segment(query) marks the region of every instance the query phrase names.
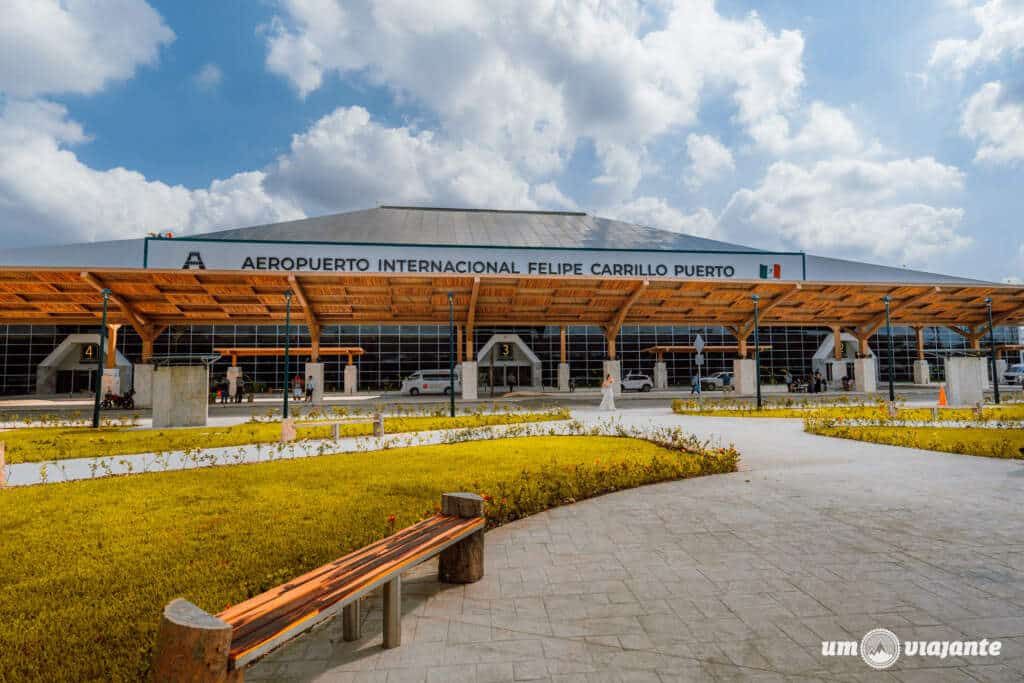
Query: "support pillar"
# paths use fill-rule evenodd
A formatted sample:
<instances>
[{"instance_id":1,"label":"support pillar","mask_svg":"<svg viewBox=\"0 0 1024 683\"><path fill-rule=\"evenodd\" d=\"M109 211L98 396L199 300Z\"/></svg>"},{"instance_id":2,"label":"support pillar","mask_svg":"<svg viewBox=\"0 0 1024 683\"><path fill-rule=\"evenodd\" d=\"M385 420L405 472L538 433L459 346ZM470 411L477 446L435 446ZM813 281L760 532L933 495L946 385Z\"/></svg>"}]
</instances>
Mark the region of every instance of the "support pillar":
<instances>
[{"instance_id":1,"label":"support pillar","mask_svg":"<svg viewBox=\"0 0 1024 683\"><path fill-rule=\"evenodd\" d=\"M154 339L152 338L142 337L142 351L141 358L144 364L151 360L154 352Z\"/></svg>"},{"instance_id":2,"label":"support pillar","mask_svg":"<svg viewBox=\"0 0 1024 683\"><path fill-rule=\"evenodd\" d=\"M152 406L154 366L149 363L140 363L133 366L133 388L135 392L133 399L136 408L149 408Z\"/></svg>"},{"instance_id":3,"label":"support pillar","mask_svg":"<svg viewBox=\"0 0 1024 683\"><path fill-rule=\"evenodd\" d=\"M668 389L668 381L667 364L662 360L660 360L654 364L654 373L653 380L655 389Z\"/></svg>"},{"instance_id":4,"label":"support pillar","mask_svg":"<svg viewBox=\"0 0 1024 683\"><path fill-rule=\"evenodd\" d=\"M621 396L621 369L620 362L616 360L607 360L603 362L603 370L601 378L602 383L609 374L613 379L613 396Z\"/></svg>"},{"instance_id":5,"label":"support pillar","mask_svg":"<svg viewBox=\"0 0 1024 683\"><path fill-rule=\"evenodd\" d=\"M478 363L475 361L463 361L461 364L461 378L462 400L477 400L478 396Z\"/></svg>"},{"instance_id":6,"label":"support pillar","mask_svg":"<svg viewBox=\"0 0 1024 683\"><path fill-rule=\"evenodd\" d=\"M116 367L110 368L104 368L101 383L101 394L104 396L109 392L113 394L121 394L120 370Z\"/></svg>"},{"instance_id":7,"label":"support pillar","mask_svg":"<svg viewBox=\"0 0 1024 683\"><path fill-rule=\"evenodd\" d=\"M947 400L950 406L973 406L983 402L983 387L982 378L987 374L986 367L986 360L982 358L963 357L955 358L951 357L944 360L946 381L946 388Z\"/></svg>"},{"instance_id":8,"label":"support pillar","mask_svg":"<svg viewBox=\"0 0 1024 683\"><path fill-rule=\"evenodd\" d=\"M858 358L854 360L854 370L855 390L859 392L868 393L872 393L877 390L876 379L876 360L873 358ZM861 341L862 346L866 345L866 338L862 338Z\"/></svg>"},{"instance_id":9,"label":"support pillar","mask_svg":"<svg viewBox=\"0 0 1024 683\"><path fill-rule=\"evenodd\" d=\"M733 361L733 384L736 394L746 396L755 395L757 386L755 359L740 358Z\"/></svg>"},{"instance_id":10,"label":"support pillar","mask_svg":"<svg viewBox=\"0 0 1024 683\"><path fill-rule=\"evenodd\" d=\"M304 371L306 386L308 387L311 381L313 388L312 403L315 405L322 405L324 392L324 364L321 362L306 362Z\"/></svg>"},{"instance_id":11,"label":"support pillar","mask_svg":"<svg viewBox=\"0 0 1024 683\"><path fill-rule=\"evenodd\" d=\"M832 329L834 340L833 358L836 360L842 360L843 357L842 348L841 327L835 325Z\"/></svg>"},{"instance_id":12,"label":"support pillar","mask_svg":"<svg viewBox=\"0 0 1024 683\"><path fill-rule=\"evenodd\" d=\"M997 358L995 362L996 370L996 376L1000 382L1003 382L1002 378L1005 374L1008 366L1008 362L1005 359Z\"/></svg>"},{"instance_id":13,"label":"support pillar","mask_svg":"<svg viewBox=\"0 0 1024 683\"><path fill-rule=\"evenodd\" d=\"M106 349L105 368L112 369L116 368L116 364L117 334L121 324L107 324L107 342Z\"/></svg>"},{"instance_id":14,"label":"support pillar","mask_svg":"<svg viewBox=\"0 0 1024 683\"><path fill-rule=\"evenodd\" d=\"M455 328L456 334L456 342L457 346L456 355L456 360L457 362L463 358L463 332L461 324L456 324Z\"/></svg>"},{"instance_id":15,"label":"support pillar","mask_svg":"<svg viewBox=\"0 0 1024 683\"><path fill-rule=\"evenodd\" d=\"M570 367L568 363L561 362L558 366L558 391L567 392L570 390Z\"/></svg>"},{"instance_id":16,"label":"support pillar","mask_svg":"<svg viewBox=\"0 0 1024 683\"><path fill-rule=\"evenodd\" d=\"M152 386L152 404L153 408L152 427L157 428L192 426L203 426L207 425L209 402L209 372L207 366L181 366L159 367L154 370Z\"/></svg>"},{"instance_id":17,"label":"support pillar","mask_svg":"<svg viewBox=\"0 0 1024 683\"><path fill-rule=\"evenodd\" d=\"M347 395L353 395L357 393L357 367L350 362L344 369L344 393Z\"/></svg>"},{"instance_id":18,"label":"support pillar","mask_svg":"<svg viewBox=\"0 0 1024 683\"><path fill-rule=\"evenodd\" d=\"M930 367L928 361L924 360L916 360L913 364L913 383L919 385L925 385L930 384Z\"/></svg>"},{"instance_id":19,"label":"support pillar","mask_svg":"<svg viewBox=\"0 0 1024 683\"><path fill-rule=\"evenodd\" d=\"M924 344L924 328L918 326L915 330L917 354L917 361L925 361Z\"/></svg>"}]
</instances>

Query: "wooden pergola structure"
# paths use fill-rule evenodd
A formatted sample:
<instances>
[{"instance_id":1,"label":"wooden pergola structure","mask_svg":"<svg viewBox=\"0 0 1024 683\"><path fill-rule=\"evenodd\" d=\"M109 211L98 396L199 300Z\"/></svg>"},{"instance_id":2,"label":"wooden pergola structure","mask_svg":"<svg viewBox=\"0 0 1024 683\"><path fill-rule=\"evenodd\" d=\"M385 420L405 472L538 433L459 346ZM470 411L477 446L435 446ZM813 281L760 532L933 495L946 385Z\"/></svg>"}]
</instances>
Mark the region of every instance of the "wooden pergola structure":
<instances>
[{"instance_id":1,"label":"wooden pergola structure","mask_svg":"<svg viewBox=\"0 0 1024 683\"><path fill-rule=\"evenodd\" d=\"M669 353L695 353L697 348L693 345L658 345L641 349L641 353L655 353L659 363L663 361L664 354ZM749 347L744 339L743 344L731 345L705 345L702 351L711 353L720 352L728 353L733 352L737 353L741 358L746 357ZM762 351L770 350L772 347L768 344L760 344L757 348Z\"/></svg>"},{"instance_id":2,"label":"wooden pergola structure","mask_svg":"<svg viewBox=\"0 0 1024 683\"><path fill-rule=\"evenodd\" d=\"M609 360L616 359L616 337L624 325L722 325L737 338L737 352L744 358L754 323L752 295L760 296L759 323L763 326L816 326L853 334L866 354L868 339L886 323L883 297L890 296L892 323L917 328L920 341L925 326L946 326L966 338L976 350L989 326L985 298L991 298L994 327L1024 324L1024 286L989 284L906 284L753 280L698 280L536 276L300 273L194 270L29 268L1 267L0 272L0 324L96 324L101 318L103 288L111 290L109 324L131 326L142 339L144 360L152 356L154 339L169 325L278 325L285 319L286 291L293 291L292 319L308 327L311 339L309 354L315 362L321 353L320 332L323 325L391 325L448 324L448 292L453 294L460 357L474 360L473 331L476 326L555 325L562 327L562 358L565 363L565 326L596 325L605 331Z\"/></svg>"},{"instance_id":3,"label":"wooden pergola structure","mask_svg":"<svg viewBox=\"0 0 1024 683\"><path fill-rule=\"evenodd\" d=\"M353 356L361 356L366 352L360 347L321 347L315 351L312 347L290 347L288 351L289 355L295 357L309 356L314 363L321 356L340 356L344 355L348 357L347 365L353 365ZM282 347L222 347L213 350L222 356L231 357L231 366L237 366L238 357L263 357L284 356L286 350Z\"/></svg>"}]
</instances>

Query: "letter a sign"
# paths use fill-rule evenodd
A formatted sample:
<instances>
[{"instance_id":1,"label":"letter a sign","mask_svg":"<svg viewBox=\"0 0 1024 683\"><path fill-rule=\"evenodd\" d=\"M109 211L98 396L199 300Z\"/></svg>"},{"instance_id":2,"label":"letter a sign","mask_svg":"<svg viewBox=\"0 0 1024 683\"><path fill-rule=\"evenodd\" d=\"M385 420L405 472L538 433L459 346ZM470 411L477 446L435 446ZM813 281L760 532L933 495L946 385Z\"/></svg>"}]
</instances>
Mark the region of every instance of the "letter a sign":
<instances>
[{"instance_id":1,"label":"letter a sign","mask_svg":"<svg viewBox=\"0 0 1024 683\"><path fill-rule=\"evenodd\" d=\"M182 269L205 269L205 266L199 251L190 251L184 264Z\"/></svg>"}]
</instances>

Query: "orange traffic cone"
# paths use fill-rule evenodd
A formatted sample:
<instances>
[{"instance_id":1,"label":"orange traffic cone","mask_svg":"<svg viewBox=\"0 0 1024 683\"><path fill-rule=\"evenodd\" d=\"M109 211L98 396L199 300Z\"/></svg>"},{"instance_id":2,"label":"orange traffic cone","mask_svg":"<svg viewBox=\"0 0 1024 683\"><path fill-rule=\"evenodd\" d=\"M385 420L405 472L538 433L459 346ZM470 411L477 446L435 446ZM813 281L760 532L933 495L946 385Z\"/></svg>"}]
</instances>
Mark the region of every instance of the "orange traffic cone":
<instances>
[{"instance_id":1,"label":"orange traffic cone","mask_svg":"<svg viewBox=\"0 0 1024 683\"><path fill-rule=\"evenodd\" d=\"M944 384L941 384L939 393L938 402L938 406L947 406L947 400L945 391Z\"/></svg>"}]
</instances>

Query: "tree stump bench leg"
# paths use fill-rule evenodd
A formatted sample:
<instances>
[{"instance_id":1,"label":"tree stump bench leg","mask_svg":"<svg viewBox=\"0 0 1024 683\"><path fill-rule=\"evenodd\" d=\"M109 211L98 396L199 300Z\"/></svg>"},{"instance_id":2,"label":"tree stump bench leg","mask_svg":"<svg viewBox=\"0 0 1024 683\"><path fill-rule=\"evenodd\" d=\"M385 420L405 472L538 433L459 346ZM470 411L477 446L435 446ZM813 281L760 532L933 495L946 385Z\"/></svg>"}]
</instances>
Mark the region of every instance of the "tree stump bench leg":
<instances>
[{"instance_id":1,"label":"tree stump bench leg","mask_svg":"<svg viewBox=\"0 0 1024 683\"><path fill-rule=\"evenodd\" d=\"M376 414L373 419L373 435L379 438L383 438L385 434L384 427L384 419L382 414Z\"/></svg>"},{"instance_id":2,"label":"tree stump bench leg","mask_svg":"<svg viewBox=\"0 0 1024 683\"><path fill-rule=\"evenodd\" d=\"M357 640L361 637L361 599L357 599L343 608L343 639L350 642Z\"/></svg>"},{"instance_id":3,"label":"tree stump bench leg","mask_svg":"<svg viewBox=\"0 0 1024 683\"><path fill-rule=\"evenodd\" d=\"M166 607L159 627L150 679L154 683L175 683L183 681L198 683L242 683L242 671L228 671L228 655L232 634L231 625L208 613L186 600L180 598L172 601Z\"/></svg>"},{"instance_id":4,"label":"tree stump bench leg","mask_svg":"<svg viewBox=\"0 0 1024 683\"><path fill-rule=\"evenodd\" d=\"M397 576L383 585L383 647L387 649L398 647L401 643L401 576Z\"/></svg>"},{"instance_id":5,"label":"tree stump bench leg","mask_svg":"<svg viewBox=\"0 0 1024 683\"><path fill-rule=\"evenodd\" d=\"M480 580L484 574L484 531L480 530L440 552L438 570L439 581L447 583L472 583ZM484 515L483 500L479 495L471 493L449 493L442 496L442 514L458 516L464 518L480 517Z\"/></svg>"}]
</instances>

